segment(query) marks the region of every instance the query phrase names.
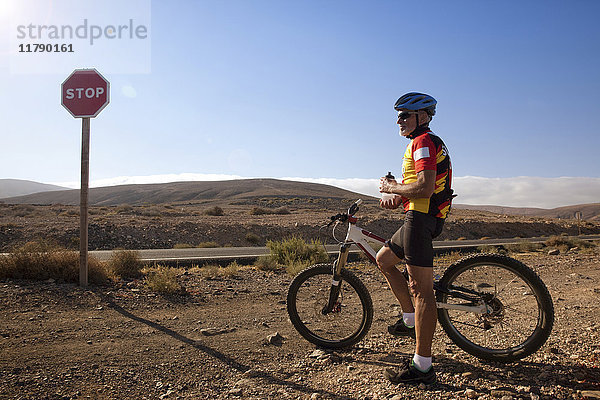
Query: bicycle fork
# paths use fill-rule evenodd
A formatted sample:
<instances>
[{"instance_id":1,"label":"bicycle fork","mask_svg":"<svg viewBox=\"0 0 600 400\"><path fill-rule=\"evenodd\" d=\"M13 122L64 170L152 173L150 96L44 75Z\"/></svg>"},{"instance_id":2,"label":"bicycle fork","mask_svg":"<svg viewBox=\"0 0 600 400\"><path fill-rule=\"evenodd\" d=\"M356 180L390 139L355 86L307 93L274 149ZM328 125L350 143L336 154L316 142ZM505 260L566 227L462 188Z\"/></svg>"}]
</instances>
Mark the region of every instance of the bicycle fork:
<instances>
[{"instance_id":1,"label":"bicycle fork","mask_svg":"<svg viewBox=\"0 0 600 400\"><path fill-rule=\"evenodd\" d=\"M345 243L340 246L339 256L333 265L333 276L327 305L320 311L325 315L332 312L339 312L341 305L338 301L341 289L342 278L341 273L342 268L345 266L351 244L349 243Z\"/></svg>"}]
</instances>

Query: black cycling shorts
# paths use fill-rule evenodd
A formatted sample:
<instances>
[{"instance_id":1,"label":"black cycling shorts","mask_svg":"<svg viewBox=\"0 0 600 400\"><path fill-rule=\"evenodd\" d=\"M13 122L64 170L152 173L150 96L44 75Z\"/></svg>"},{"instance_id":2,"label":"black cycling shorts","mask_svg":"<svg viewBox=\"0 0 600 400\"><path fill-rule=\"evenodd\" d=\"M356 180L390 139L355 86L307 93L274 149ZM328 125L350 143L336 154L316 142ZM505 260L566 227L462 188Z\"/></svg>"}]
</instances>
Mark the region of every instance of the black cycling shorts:
<instances>
[{"instance_id":1,"label":"black cycling shorts","mask_svg":"<svg viewBox=\"0 0 600 400\"><path fill-rule=\"evenodd\" d=\"M404 259L407 264L415 266L429 267L433 267L433 247L432 240L442 232L444 219L435 217L421 212L411 210L407 212L402 227L396 231L390 240L386 241L385 245L391 249L397 257Z\"/></svg>"}]
</instances>

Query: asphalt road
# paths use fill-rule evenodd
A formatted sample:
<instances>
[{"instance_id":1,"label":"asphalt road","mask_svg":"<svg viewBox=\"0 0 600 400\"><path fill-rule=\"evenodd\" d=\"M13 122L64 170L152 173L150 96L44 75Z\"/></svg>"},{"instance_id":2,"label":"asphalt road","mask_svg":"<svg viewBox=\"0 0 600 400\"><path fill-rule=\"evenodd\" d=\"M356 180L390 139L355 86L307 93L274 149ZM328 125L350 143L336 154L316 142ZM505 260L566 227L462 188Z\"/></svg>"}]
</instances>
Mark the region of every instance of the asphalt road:
<instances>
[{"instance_id":1,"label":"asphalt road","mask_svg":"<svg viewBox=\"0 0 600 400\"><path fill-rule=\"evenodd\" d=\"M219 248L201 248L179 249L159 249L137 250L142 261L173 264L181 264L198 263L203 264L209 262L230 262L236 260L249 260L254 259L260 256L269 254L269 249L265 247L223 247ZM437 252L455 250L474 248L484 245L499 245L516 244L524 242L537 243L544 243L548 238L546 237L534 237L536 238L469 240L441 241L434 241L434 248ZM102 261L109 260L113 252L112 250L104 250L102 251L89 251L90 255ZM600 235L584 235L570 237L586 240L600 240ZM328 253L333 254L337 253L339 249L339 245L326 245ZM354 246L351 249L351 253L360 253L359 249Z\"/></svg>"}]
</instances>

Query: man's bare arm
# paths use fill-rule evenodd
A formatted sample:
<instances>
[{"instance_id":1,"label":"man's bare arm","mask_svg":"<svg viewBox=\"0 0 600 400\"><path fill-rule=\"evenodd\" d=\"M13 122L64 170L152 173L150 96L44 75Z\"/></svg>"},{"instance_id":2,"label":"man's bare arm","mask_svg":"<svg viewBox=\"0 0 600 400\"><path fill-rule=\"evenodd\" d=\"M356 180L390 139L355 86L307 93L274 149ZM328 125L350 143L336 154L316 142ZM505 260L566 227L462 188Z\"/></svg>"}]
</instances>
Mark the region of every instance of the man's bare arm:
<instances>
[{"instance_id":1,"label":"man's bare arm","mask_svg":"<svg viewBox=\"0 0 600 400\"><path fill-rule=\"evenodd\" d=\"M411 183L403 184L392 180L385 182L382 179L381 186L381 191L389 193L397 194L410 199L423 198L428 198L432 196L435 190L436 170L423 170L417 174L417 181Z\"/></svg>"}]
</instances>

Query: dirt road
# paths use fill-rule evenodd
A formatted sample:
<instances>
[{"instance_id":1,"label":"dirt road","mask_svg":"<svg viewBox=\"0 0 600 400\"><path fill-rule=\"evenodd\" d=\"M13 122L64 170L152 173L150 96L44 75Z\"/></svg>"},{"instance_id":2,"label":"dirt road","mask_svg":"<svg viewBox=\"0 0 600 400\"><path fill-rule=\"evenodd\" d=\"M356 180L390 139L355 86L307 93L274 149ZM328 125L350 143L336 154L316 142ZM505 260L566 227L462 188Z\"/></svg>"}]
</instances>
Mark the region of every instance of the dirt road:
<instances>
[{"instance_id":1,"label":"dirt road","mask_svg":"<svg viewBox=\"0 0 600 400\"><path fill-rule=\"evenodd\" d=\"M424 389L392 384L383 379L384 367L398 365L413 353L412 340L387 336L386 325L394 320L398 310L379 272L371 265L356 270L371 291L375 308L375 320L367 338L350 350L335 353L319 352L296 333L288 320L285 308L285 295L291 277L283 272L267 272L244 268L230 278L208 279L193 273L182 273L178 278L188 294L167 297L150 292L139 280L84 290L70 284L19 282L0 282L0 398L23 399L83 399L87 398L184 399L420 399L493 399L563 399L582 398L600 389L600 250L550 256L540 253L515 256L537 271L552 292L556 313L555 329L547 343L540 351L520 362L507 365L480 362L453 345L438 326L434 349L438 383ZM281 343L271 336L276 333L284 337Z\"/></svg>"}]
</instances>

